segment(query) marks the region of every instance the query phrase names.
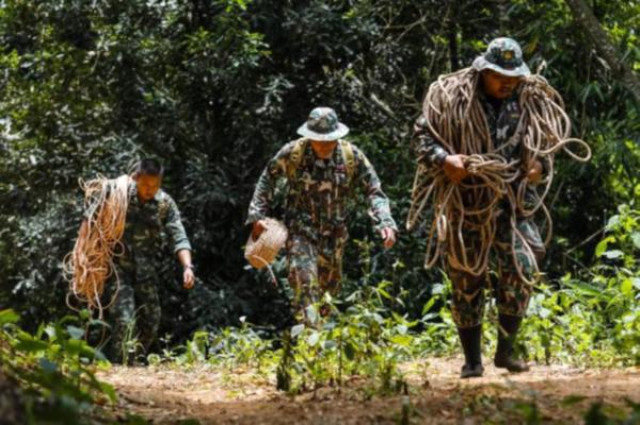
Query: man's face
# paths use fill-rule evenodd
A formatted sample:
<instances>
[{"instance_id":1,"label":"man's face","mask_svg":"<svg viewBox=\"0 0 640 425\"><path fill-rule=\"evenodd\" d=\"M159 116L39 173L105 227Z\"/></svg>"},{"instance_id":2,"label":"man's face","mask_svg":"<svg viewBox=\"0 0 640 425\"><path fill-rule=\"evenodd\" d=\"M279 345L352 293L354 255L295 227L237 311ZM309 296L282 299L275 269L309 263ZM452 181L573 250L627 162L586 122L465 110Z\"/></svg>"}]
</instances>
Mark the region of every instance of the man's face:
<instances>
[{"instance_id":1,"label":"man's face","mask_svg":"<svg viewBox=\"0 0 640 425\"><path fill-rule=\"evenodd\" d=\"M328 141L316 141L312 140L311 143L312 148L316 156L321 159L327 159L331 157L336 147L338 142L334 141L326 142Z\"/></svg>"},{"instance_id":2,"label":"man's face","mask_svg":"<svg viewBox=\"0 0 640 425\"><path fill-rule=\"evenodd\" d=\"M149 201L153 198L159 189L161 185L162 180L161 176L154 175L140 174L135 177L137 184L138 198L143 202Z\"/></svg>"},{"instance_id":3,"label":"man's face","mask_svg":"<svg viewBox=\"0 0 640 425\"><path fill-rule=\"evenodd\" d=\"M482 73L483 89L486 94L498 99L504 99L510 97L521 81L523 77L514 77L506 76L492 70L484 70Z\"/></svg>"}]
</instances>

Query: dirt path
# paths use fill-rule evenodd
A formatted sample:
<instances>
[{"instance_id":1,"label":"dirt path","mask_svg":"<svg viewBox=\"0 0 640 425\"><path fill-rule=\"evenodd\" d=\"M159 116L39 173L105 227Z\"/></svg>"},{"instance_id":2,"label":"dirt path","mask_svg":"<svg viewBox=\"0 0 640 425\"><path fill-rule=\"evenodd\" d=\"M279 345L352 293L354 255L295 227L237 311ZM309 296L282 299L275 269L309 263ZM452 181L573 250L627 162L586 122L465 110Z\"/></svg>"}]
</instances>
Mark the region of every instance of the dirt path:
<instances>
[{"instance_id":1,"label":"dirt path","mask_svg":"<svg viewBox=\"0 0 640 425\"><path fill-rule=\"evenodd\" d=\"M321 388L317 392L291 397L275 391L272 377L265 377L248 370L224 371L201 367L187 371L167 368L115 368L100 377L116 386L120 395L119 412L127 409L152 420L154 424L174 424L187 419L196 419L204 424L341 424L441 423L445 424L526 423L526 418L539 419L539 423L582 423L585 414L593 403L604 402L606 415L625 417L628 413L625 398L640 402L640 369L588 371L564 366L534 366L530 374L510 375L487 365L484 378L462 381L457 377L461 359L436 359L402 365L408 384L408 395L396 395L387 397L371 396L370 383L355 378L339 391L334 388ZM574 402L568 405L561 403L572 398Z\"/></svg>"}]
</instances>

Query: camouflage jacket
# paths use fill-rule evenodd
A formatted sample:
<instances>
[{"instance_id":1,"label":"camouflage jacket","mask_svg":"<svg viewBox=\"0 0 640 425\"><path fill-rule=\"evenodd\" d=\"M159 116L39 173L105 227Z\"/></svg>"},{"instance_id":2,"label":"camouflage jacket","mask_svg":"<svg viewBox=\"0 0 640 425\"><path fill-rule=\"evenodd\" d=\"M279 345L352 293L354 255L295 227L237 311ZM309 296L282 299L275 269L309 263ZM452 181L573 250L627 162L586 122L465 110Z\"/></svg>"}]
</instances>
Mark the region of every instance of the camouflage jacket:
<instances>
[{"instance_id":1,"label":"camouflage jacket","mask_svg":"<svg viewBox=\"0 0 640 425\"><path fill-rule=\"evenodd\" d=\"M160 247L163 235L168 235L173 245L173 249L175 253L184 249L191 250L191 246L180 218L180 213L174 199L160 188L154 198L142 204L137 195L137 184L132 180L128 187L128 205L124 232L122 240L125 256L138 255L144 256L147 260L155 257ZM89 219L89 211L85 209L84 218Z\"/></svg>"},{"instance_id":2,"label":"camouflage jacket","mask_svg":"<svg viewBox=\"0 0 640 425\"><path fill-rule=\"evenodd\" d=\"M306 143L299 162L291 179L288 174L292 152L298 140L285 145L268 164L259 178L249 210L247 225L273 214L274 194L278 180L283 179L287 181L284 218L285 223L291 232L304 234L313 239L322 236L346 237L347 201L353 197L354 186L359 186L364 192L370 204L369 212L376 230L388 227L398 230L396 224L392 217L388 199L382 190L380 181L372 165L363 153L356 147L352 145L354 161L353 175L348 175L347 165L340 146L336 148L331 158L325 160L317 158L310 143Z\"/></svg>"},{"instance_id":3,"label":"camouflage jacket","mask_svg":"<svg viewBox=\"0 0 640 425\"><path fill-rule=\"evenodd\" d=\"M160 188L152 199L144 203L140 202L137 193L136 181L132 181L129 186L129 200L123 241L128 249L146 252L150 250L157 250L160 239L163 233L169 236L175 253L184 249L191 250L191 246L180 217L180 213L174 199Z\"/></svg>"},{"instance_id":4,"label":"camouflage jacket","mask_svg":"<svg viewBox=\"0 0 640 425\"><path fill-rule=\"evenodd\" d=\"M503 100L493 99L486 95L480 90L478 95L485 114L496 152L501 154L507 159L519 157L521 153L520 139L513 136L517 127L522 111L518 101L518 95L517 91L510 97ZM422 113L414 125L413 147L419 161L427 165L441 166L445 158L449 153L432 136L427 126L426 119Z\"/></svg>"}]
</instances>

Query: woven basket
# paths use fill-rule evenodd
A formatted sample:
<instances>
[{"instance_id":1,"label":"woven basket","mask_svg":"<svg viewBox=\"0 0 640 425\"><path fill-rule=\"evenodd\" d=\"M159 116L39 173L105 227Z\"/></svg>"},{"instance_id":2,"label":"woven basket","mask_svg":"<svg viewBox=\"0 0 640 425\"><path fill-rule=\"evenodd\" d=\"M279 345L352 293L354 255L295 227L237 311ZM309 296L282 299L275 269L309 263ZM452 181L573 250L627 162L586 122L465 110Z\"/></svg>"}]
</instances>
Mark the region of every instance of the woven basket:
<instances>
[{"instance_id":1,"label":"woven basket","mask_svg":"<svg viewBox=\"0 0 640 425\"><path fill-rule=\"evenodd\" d=\"M280 221L269 218L263 220L265 228L261 235L255 241L250 234L245 249L245 257L250 264L256 269L260 269L265 267L273 262L278 253L286 243L288 236L287 228Z\"/></svg>"}]
</instances>

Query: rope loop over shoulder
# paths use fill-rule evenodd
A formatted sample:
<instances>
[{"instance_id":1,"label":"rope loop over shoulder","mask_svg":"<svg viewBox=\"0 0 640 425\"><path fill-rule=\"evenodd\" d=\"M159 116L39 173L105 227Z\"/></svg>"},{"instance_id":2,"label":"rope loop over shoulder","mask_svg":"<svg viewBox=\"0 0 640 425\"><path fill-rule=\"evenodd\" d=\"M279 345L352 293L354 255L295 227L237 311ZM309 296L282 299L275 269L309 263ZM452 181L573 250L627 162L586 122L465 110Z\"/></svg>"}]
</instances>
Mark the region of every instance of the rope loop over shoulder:
<instances>
[{"instance_id":1,"label":"rope loop over shoulder","mask_svg":"<svg viewBox=\"0 0 640 425\"><path fill-rule=\"evenodd\" d=\"M552 224L549 212L544 202L553 181L555 153L564 151L574 160L585 162L591 158L591 149L584 141L571 137L571 122L564 109L564 103L558 92L549 85L545 78L537 74L527 77L522 83L518 99L522 112L513 136L522 147L522 157L509 160L503 157L493 142L486 117L477 95L480 73L472 68L467 68L442 76L430 86L423 104L423 113L431 136L450 154L466 155L465 166L470 176L459 184L450 181L441 169L419 164L415 175L412 193L412 201L406 225L410 231L417 225L427 207L433 209L429 225L425 268L433 267L439 259L446 260L455 269L477 276L488 270L490 249L496 242L497 221L499 214L508 214L512 237L511 248L514 265L522 280L532 285L538 280L539 272L533 250L517 227L517 220L530 217L541 211L546 230L545 243L550 243ZM535 160L543 162L546 175L536 187L528 181L526 171ZM533 276L525 276L520 259L523 255L534 267ZM516 255L515 244L524 246Z\"/></svg>"}]
</instances>

